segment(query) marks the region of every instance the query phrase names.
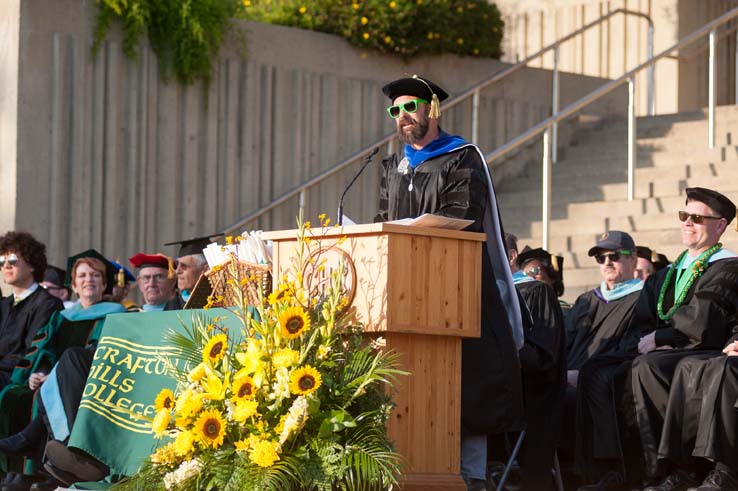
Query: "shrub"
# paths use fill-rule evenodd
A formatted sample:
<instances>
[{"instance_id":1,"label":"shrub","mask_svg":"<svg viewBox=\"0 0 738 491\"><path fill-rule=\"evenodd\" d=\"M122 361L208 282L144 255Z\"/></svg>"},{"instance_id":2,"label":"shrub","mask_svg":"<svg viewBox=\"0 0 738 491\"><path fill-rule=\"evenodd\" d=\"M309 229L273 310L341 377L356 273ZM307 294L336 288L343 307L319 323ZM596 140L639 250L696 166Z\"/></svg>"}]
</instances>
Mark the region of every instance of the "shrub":
<instances>
[{"instance_id":1,"label":"shrub","mask_svg":"<svg viewBox=\"0 0 738 491\"><path fill-rule=\"evenodd\" d=\"M499 58L501 54L501 42L504 24L496 6L482 0L249 0L245 0L237 16L253 21L297 27L340 35L356 46L409 57L416 54L432 54L449 53Z\"/></svg>"}]
</instances>

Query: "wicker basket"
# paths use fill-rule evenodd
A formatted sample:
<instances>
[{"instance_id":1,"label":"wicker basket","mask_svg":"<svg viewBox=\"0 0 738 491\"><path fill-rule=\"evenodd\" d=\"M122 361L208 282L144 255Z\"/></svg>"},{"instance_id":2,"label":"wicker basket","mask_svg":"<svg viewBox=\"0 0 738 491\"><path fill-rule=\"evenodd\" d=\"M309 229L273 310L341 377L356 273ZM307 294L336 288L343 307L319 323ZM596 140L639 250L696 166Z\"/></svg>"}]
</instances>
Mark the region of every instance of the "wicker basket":
<instances>
[{"instance_id":1,"label":"wicker basket","mask_svg":"<svg viewBox=\"0 0 738 491\"><path fill-rule=\"evenodd\" d=\"M214 306L229 307L238 306L238 294L236 288L240 287L249 305L259 305L259 287L260 285L265 296L271 292L272 286L271 266L244 262L234 258L216 271L211 270L205 273L212 288L212 298L223 297L222 301L216 302ZM227 280L235 274L235 281L230 283ZM252 278L242 284L241 279Z\"/></svg>"}]
</instances>

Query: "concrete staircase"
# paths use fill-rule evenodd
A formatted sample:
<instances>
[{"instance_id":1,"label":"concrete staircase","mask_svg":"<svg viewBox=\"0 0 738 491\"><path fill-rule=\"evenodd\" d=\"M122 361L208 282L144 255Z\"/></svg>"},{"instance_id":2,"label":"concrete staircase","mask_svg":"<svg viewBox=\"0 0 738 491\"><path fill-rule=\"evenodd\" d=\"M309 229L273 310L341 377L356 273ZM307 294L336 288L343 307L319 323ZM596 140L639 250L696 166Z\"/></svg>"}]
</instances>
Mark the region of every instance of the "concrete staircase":
<instances>
[{"instance_id":1,"label":"concrete staircase","mask_svg":"<svg viewBox=\"0 0 738 491\"><path fill-rule=\"evenodd\" d=\"M707 144L708 126L705 112L639 118L637 123L638 157L636 176L636 199L627 202L627 124L623 121L582 121L571 146L559 151L559 162L553 168L552 218L549 250L565 257L564 279L566 290L563 299L573 301L581 293L599 284L601 280L596 263L586 254L599 235L608 230L625 230L633 236L637 244L651 247L673 259L683 250L676 212L684 207L684 188L700 186L716 189L738 203L738 106L717 107L716 130L716 149L709 150ZM505 228L519 237L519 246L539 247L541 243L541 163L535 162L529 165L525 175L507 179L497 184L497 193ZM738 232L734 230L735 220L723 237L724 246L738 253Z\"/></svg>"}]
</instances>

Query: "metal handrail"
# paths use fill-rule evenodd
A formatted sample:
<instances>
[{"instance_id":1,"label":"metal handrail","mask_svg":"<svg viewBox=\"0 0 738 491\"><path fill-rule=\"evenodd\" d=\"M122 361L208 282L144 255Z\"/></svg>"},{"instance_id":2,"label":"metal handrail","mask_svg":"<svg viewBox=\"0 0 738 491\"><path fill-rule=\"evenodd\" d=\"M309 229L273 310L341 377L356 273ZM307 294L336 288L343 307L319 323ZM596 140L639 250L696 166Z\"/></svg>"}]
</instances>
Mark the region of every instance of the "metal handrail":
<instances>
[{"instance_id":1,"label":"metal handrail","mask_svg":"<svg viewBox=\"0 0 738 491\"><path fill-rule=\"evenodd\" d=\"M534 53L521 61L495 74L487 80L482 81L471 87L452 99L444 103L444 108L452 108L472 96L472 132L471 139L473 143L477 143L479 134L479 107L482 90L499 81L515 73L526 66L532 61L553 50L554 54L554 61L552 91L552 114L557 114L559 110L559 94L558 69L559 47L564 43L618 14L629 15L645 19L648 23L648 55L650 59L653 55L654 24L652 20L647 14L622 8L618 8L585 25ZM303 206L305 198L305 191L311 187L347 168L356 161L370 152L377 146L389 145L388 153L391 153L394 133L390 133L375 143L362 149L330 168L280 196L268 204L256 210L225 229L226 234L233 232L277 207L299 195L299 207ZM649 114L653 115L655 110L654 85L654 74L652 69L648 76L648 100ZM555 126L553 136L554 141L552 160L556 161L556 146L557 131Z\"/></svg>"},{"instance_id":2,"label":"metal handrail","mask_svg":"<svg viewBox=\"0 0 738 491\"><path fill-rule=\"evenodd\" d=\"M689 45L709 34L708 131L708 147L715 148L715 65L716 31L718 27L738 16L738 6L691 33L669 48L639 65L622 76L606 84L578 100L485 156L488 164L526 143L539 135L543 134L543 196L542 200L543 216L543 248L547 250L549 241L549 228L551 209L550 195L551 191L551 164L550 151L551 129L553 125L570 116L584 107L613 91L626 81L629 85L628 130L628 200L632 201L634 197L636 149L635 142L635 75L644 69L648 68L674 51ZM738 102L738 83L736 89L736 99Z\"/></svg>"}]
</instances>

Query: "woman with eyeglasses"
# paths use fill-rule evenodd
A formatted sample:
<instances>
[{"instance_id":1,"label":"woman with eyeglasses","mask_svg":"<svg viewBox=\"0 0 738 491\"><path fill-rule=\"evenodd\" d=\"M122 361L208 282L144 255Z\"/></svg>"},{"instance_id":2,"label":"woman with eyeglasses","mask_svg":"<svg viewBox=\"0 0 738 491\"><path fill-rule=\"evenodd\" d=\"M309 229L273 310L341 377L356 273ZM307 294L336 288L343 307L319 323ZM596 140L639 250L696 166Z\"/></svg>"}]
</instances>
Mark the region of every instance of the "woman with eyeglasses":
<instances>
[{"instance_id":1,"label":"woman with eyeglasses","mask_svg":"<svg viewBox=\"0 0 738 491\"><path fill-rule=\"evenodd\" d=\"M23 428L23 432L0 440L0 453L13 457L26 457L36 459L41 456L48 433L42 418L37 417L24 428L31 414L30 394L41 386L41 397L47 410L49 405L44 396L45 388L55 393L69 384L57 380L52 369L64 354L75 350L69 348L95 344L107 315L127 311L120 303L105 301L104 295L110 292L116 273L114 266L95 250L91 249L68 259L69 283L79 300L71 307L54 313L46 325L39 329L24 357L18 363L12 374L11 382L0 394L0 427L8 427L11 434ZM9 491L27 490L32 483L42 480L39 476L18 474L2 486ZM46 488L46 484L37 483L35 489L55 489L59 482L49 482ZM49 386L48 377L53 377L53 387Z\"/></svg>"},{"instance_id":2,"label":"woman with eyeglasses","mask_svg":"<svg viewBox=\"0 0 738 491\"><path fill-rule=\"evenodd\" d=\"M533 249L526 247L516 258L515 264L510 264L514 271L513 280L524 301L528 311L525 342L519 352L525 395L526 435L521 454L521 490L541 490L554 489L551 474L563 413L563 398L565 386L565 340L563 314L558 298L563 292L563 258L552 254L541 248Z\"/></svg>"},{"instance_id":3,"label":"woman with eyeglasses","mask_svg":"<svg viewBox=\"0 0 738 491\"><path fill-rule=\"evenodd\" d=\"M0 389L10 382L13 369L26 352L38 330L47 324L53 313L64 309L61 301L39 286L47 266L45 246L28 233L11 231L0 237L0 265L4 282L12 288L12 294L0 301Z\"/></svg>"}]
</instances>

